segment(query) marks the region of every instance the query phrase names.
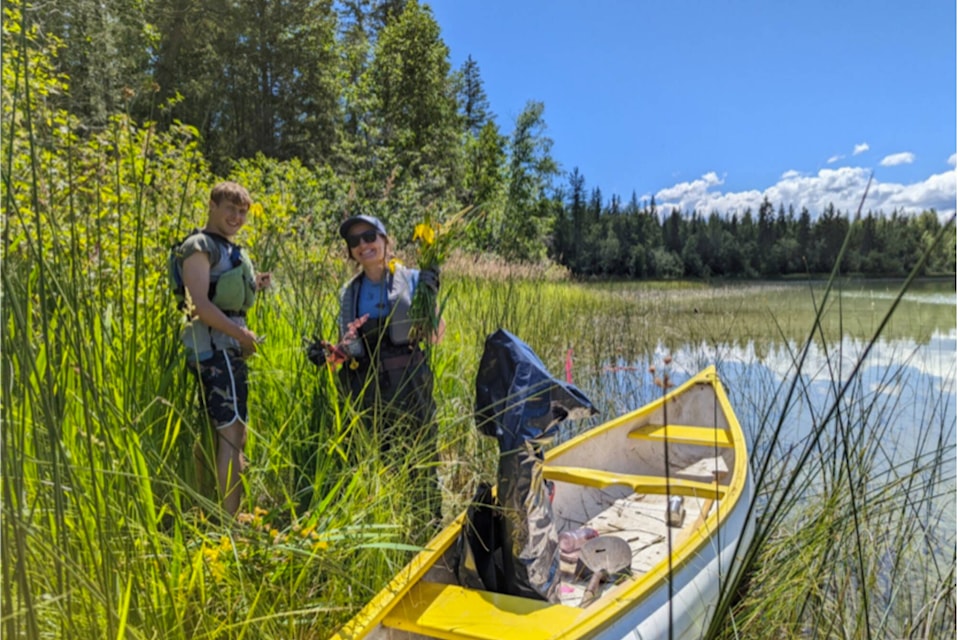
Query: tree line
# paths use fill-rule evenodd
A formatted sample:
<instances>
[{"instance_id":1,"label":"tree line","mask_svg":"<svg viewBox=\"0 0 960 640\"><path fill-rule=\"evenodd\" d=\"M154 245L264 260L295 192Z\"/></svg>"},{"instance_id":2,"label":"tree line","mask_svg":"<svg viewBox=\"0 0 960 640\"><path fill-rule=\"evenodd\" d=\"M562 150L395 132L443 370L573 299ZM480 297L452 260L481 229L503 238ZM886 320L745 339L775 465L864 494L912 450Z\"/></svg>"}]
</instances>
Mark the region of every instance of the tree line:
<instances>
[{"instance_id":1,"label":"tree line","mask_svg":"<svg viewBox=\"0 0 960 640\"><path fill-rule=\"evenodd\" d=\"M70 90L45 97L83 122L80 133L104 129L117 113L164 130L188 125L198 132L202 153L212 172L225 176L238 160L254 158L301 164L336 193L329 230L346 211L362 210L383 216L402 239L427 212L442 215L476 203L482 215L470 227L463 249L498 254L511 260L556 260L578 275L641 277L758 277L830 271L848 229L857 233L844 260L844 270L873 275L902 275L941 223L933 211L917 216L869 212L855 219L830 207L818 214L765 202L756 210L736 215L658 210L655 202L605 200L576 169L565 175L553 157L543 102L529 101L506 132L490 109L478 63L470 57L455 70L429 5L415 0L66 0L52 5L20 2L6 2L4 22L17 10L25 27L35 27L56 43L55 70L68 80ZM955 248L945 247L927 269L931 272L955 272Z\"/></svg>"},{"instance_id":2,"label":"tree line","mask_svg":"<svg viewBox=\"0 0 960 640\"><path fill-rule=\"evenodd\" d=\"M641 278L769 278L830 273L839 255L841 272L866 276L898 277L907 275L944 225L932 209L913 216L896 212L888 216L870 211L850 216L829 205L815 218L805 206L797 213L794 207L774 206L766 197L757 209L722 216L719 212L686 214L675 208L660 213L654 200L640 203L635 195L624 205L615 196L604 206L599 189L587 194L583 177L575 169L570 177L568 195L556 223L551 256L578 275ZM947 234L923 267L927 276L956 273L956 235ZM840 251L849 234L847 248Z\"/></svg>"}]
</instances>

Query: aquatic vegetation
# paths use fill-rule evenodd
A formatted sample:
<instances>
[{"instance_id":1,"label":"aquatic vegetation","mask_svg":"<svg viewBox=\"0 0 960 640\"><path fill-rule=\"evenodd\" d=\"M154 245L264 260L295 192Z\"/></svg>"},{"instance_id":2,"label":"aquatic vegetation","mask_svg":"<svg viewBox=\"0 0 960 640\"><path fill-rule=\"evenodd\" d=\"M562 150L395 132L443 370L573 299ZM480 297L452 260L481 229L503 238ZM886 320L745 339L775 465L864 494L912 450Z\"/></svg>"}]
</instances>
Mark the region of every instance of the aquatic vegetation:
<instances>
[{"instance_id":1,"label":"aquatic vegetation","mask_svg":"<svg viewBox=\"0 0 960 640\"><path fill-rule=\"evenodd\" d=\"M772 504L750 574L715 629L721 637L955 637L955 512L955 478L948 472L956 456L955 371L937 379L905 374L918 357L907 352L867 369L867 351L897 340L915 347L943 340L955 358L955 297L934 305L910 299L916 286L884 293L837 279L832 289L800 284L737 288L690 283L584 283L552 264L518 264L457 254L453 234L442 255L447 335L434 351L441 449L439 462L413 451L402 461L384 459L375 434L364 431L355 408L340 400L334 372L307 363L302 336L335 333L336 292L348 268L335 234L336 212L349 188L334 177L264 158L238 162L231 177L247 184L259 204L244 240L258 264L275 273L275 290L257 300L248 321L269 339L250 364L253 379L245 515L234 522L219 515L210 469L212 438L179 357L179 312L164 282L167 248L201 218L212 176L197 147L197 131L182 125L163 132L120 116L82 135L75 118L44 103L43 96L68 86L45 62L58 46L29 31L14 38L15 4L5 10L2 138L3 263L0 320L2 443L2 631L8 637L318 638L338 627L392 576L414 550L405 540L414 519L408 480L410 467L433 465L441 475L446 517L458 512L496 467L496 452L473 426L474 378L484 337L501 326L522 337L558 373L569 357L571 378L611 415L662 392L646 368L669 355L672 381L708 362L717 364L741 416L753 427L764 509ZM909 440L891 418L906 415L915 427ZM446 236L434 230L433 248Z\"/></svg>"}]
</instances>

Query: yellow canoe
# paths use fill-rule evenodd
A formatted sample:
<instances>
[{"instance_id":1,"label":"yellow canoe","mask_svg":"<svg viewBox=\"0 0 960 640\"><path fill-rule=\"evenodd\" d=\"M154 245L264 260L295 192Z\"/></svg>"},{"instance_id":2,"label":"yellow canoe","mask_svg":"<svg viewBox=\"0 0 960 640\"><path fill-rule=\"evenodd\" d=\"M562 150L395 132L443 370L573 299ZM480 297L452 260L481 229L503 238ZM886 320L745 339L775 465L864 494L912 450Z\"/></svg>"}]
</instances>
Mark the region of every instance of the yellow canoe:
<instances>
[{"instance_id":1,"label":"yellow canoe","mask_svg":"<svg viewBox=\"0 0 960 640\"><path fill-rule=\"evenodd\" d=\"M442 638L451 640L520 638L524 640L598 638L605 639L700 638L713 613L725 578L745 553L754 528L751 511L754 493L745 438L714 367L709 367L652 403L600 425L546 452L542 475L555 483L553 510L558 532L590 526L604 536L617 536L628 542L632 559L627 574L601 585L600 595L586 606L579 606L588 580L571 565L564 563L559 604L459 586L454 568L457 540L467 520L465 512L443 530L380 593L335 635L334 640ZM684 517L668 524L668 500L682 501Z\"/></svg>"}]
</instances>

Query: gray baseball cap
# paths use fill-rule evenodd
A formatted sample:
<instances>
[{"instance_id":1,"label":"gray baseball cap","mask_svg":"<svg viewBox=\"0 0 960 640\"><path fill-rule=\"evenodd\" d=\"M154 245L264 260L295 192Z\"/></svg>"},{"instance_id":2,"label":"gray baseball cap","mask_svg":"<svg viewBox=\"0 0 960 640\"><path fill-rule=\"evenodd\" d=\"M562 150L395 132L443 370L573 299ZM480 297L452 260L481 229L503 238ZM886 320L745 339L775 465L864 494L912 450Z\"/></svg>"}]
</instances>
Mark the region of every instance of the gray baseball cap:
<instances>
[{"instance_id":1,"label":"gray baseball cap","mask_svg":"<svg viewBox=\"0 0 960 640\"><path fill-rule=\"evenodd\" d=\"M355 215L343 221L339 228L339 233L342 238L346 239L351 228L357 223L364 222L370 225L380 234L386 236L387 234L385 226L379 219L373 216L363 215Z\"/></svg>"}]
</instances>

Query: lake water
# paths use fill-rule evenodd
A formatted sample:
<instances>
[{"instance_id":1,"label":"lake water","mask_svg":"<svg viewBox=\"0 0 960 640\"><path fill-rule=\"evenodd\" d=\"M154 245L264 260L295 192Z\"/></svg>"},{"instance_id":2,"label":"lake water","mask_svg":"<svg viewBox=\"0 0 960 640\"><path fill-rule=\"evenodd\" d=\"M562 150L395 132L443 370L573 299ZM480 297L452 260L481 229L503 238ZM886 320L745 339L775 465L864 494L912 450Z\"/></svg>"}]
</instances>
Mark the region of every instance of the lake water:
<instances>
[{"instance_id":1,"label":"lake water","mask_svg":"<svg viewBox=\"0 0 960 640\"><path fill-rule=\"evenodd\" d=\"M812 456L838 456L839 442L873 460L870 482L890 485L912 475L935 486L925 515L944 537L945 549L956 541L956 375L957 353L956 286L954 281L925 282L911 287L879 330L898 294L900 282L845 282L827 297L824 283L758 284L714 287L693 292L664 292L649 301L677 314L663 323L674 330L640 361L616 360L582 387L603 412L595 420L603 420L650 402L662 393L649 370L652 364L658 376L667 370L676 384L708 365L715 365L751 444L755 462L767 455L780 464L800 463L808 447Z\"/></svg>"}]
</instances>

